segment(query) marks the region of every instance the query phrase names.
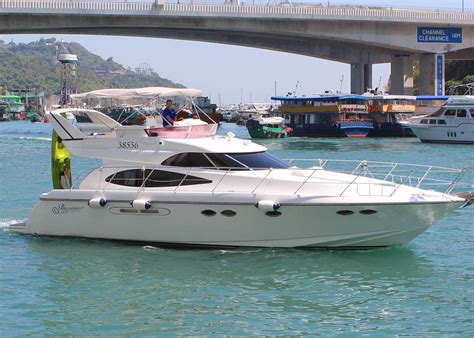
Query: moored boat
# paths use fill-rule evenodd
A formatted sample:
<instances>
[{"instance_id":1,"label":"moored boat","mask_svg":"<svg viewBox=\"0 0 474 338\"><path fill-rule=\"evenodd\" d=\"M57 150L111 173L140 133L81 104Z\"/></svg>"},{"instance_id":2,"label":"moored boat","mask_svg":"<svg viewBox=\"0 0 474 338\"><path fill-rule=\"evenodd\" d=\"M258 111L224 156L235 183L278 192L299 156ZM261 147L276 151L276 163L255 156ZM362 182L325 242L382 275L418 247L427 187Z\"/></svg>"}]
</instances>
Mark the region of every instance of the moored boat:
<instances>
[{"instance_id":1,"label":"moored boat","mask_svg":"<svg viewBox=\"0 0 474 338\"><path fill-rule=\"evenodd\" d=\"M411 128L416 135L422 142L445 143L465 143L474 144L474 96L451 96L448 100L438 111L430 115L426 115L418 118L411 121L407 122L407 126Z\"/></svg>"},{"instance_id":2,"label":"moored boat","mask_svg":"<svg viewBox=\"0 0 474 338\"><path fill-rule=\"evenodd\" d=\"M340 128L348 138L363 138L367 136L374 128L372 122L363 120L341 120L340 123Z\"/></svg>"},{"instance_id":3,"label":"moored boat","mask_svg":"<svg viewBox=\"0 0 474 338\"><path fill-rule=\"evenodd\" d=\"M292 129L285 125L285 121L282 117L278 117L270 116L272 117L267 117L251 118L247 120L246 125L247 129L249 133L252 138L282 138L287 137L291 135Z\"/></svg>"}]
</instances>

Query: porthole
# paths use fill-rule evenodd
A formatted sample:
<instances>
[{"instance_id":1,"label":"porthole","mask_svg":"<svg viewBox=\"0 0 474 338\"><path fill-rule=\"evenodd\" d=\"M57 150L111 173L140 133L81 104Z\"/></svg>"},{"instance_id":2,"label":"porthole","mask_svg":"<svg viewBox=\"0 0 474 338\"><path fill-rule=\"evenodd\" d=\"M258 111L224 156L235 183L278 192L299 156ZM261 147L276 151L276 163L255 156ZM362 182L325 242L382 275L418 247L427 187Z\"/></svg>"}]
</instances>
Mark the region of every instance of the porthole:
<instances>
[{"instance_id":1,"label":"porthole","mask_svg":"<svg viewBox=\"0 0 474 338\"><path fill-rule=\"evenodd\" d=\"M377 211L375 210L369 209L365 209L367 210L362 210L358 213L365 215L371 215L377 213Z\"/></svg>"},{"instance_id":2,"label":"porthole","mask_svg":"<svg viewBox=\"0 0 474 338\"><path fill-rule=\"evenodd\" d=\"M269 211L265 213L267 216L272 217L276 217L281 216L282 213L278 211Z\"/></svg>"},{"instance_id":3,"label":"porthole","mask_svg":"<svg viewBox=\"0 0 474 338\"><path fill-rule=\"evenodd\" d=\"M212 210L208 209L204 210L200 213L203 215L211 217L209 216L215 216L216 214L216 212Z\"/></svg>"},{"instance_id":4,"label":"porthole","mask_svg":"<svg viewBox=\"0 0 474 338\"><path fill-rule=\"evenodd\" d=\"M228 217L232 217L236 215L236 212L232 210L223 210L221 213L221 215Z\"/></svg>"},{"instance_id":5,"label":"porthole","mask_svg":"<svg viewBox=\"0 0 474 338\"><path fill-rule=\"evenodd\" d=\"M342 216L350 215L354 214L354 212L350 210L340 210L336 212L339 215L344 215Z\"/></svg>"}]
</instances>

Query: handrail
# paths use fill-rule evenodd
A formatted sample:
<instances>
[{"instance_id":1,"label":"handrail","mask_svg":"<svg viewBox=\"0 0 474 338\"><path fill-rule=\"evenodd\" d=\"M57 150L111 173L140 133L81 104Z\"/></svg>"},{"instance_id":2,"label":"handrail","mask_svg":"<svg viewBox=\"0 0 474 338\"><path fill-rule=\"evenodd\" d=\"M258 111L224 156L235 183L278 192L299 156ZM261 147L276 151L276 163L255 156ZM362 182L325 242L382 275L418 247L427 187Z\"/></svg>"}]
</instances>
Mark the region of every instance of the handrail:
<instances>
[{"instance_id":1,"label":"handrail","mask_svg":"<svg viewBox=\"0 0 474 338\"><path fill-rule=\"evenodd\" d=\"M245 172L252 172L244 186L240 185L234 190L222 191L226 193L242 192L254 194L263 193L260 188L265 181L269 180L278 179L278 173L286 171L291 172L291 176L281 176L284 177L302 177L293 181L298 185L297 189L285 185L284 192L294 196L311 184L336 185L342 188L334 190L334 196L341 196L352 187L356 186L356 193L362 196L393 196L401 186L406 185L415 188L421 188L425 187L434 188L444 193L450 193L455 187L459 186L461 179L469 168L457 169L442 167L389 162L321 159L313 160L303 159L303 161L319 161L320 167L306 169L295 167L284 169L260 168L250 168ZM210 180L211 182L203 184L203 190L199 190L198 185L193 185L193 191L207 191L213 193L218 190L225 180L238 170L244 170L240 167L228 168L188 167L150 167L142 167L143 172L150 171L147 175L139 178L127 178L126 181L140 181L137 193L149 188L155 188L161 191L170 191L176 194L190 176L194 175L200 179ZM104 193L113 184L112 182L120 170L137 169L137 166L103 166L99 168L101 177L112 177L103 188ZM163 186L153 186L147 187L147 182L152 179L152 174L158 170L171 171L184 175L180 178L163 180ZM346 168L330 169L340 174L348 174L353 176L339 176L335 178L315 174L319 171L327 171L329 166L334 163L343 164ZM346 165L351 164L356 165L356 170L352 170ZM208 178L208 174L219 175L215 178ZM373 186L381 187L374 191ZM434 175L441 175L441 177L430 177ZM125 182L124 186L129 188L135 185L127 186ZM390 187L389 192L383 187ZM359 190L366 185L367 189ZM207 184L213 184L212 189ZM91 173L91 169L84 171ZM78 189L74 185L72 189Z\"/></svg>"}]
</instances>

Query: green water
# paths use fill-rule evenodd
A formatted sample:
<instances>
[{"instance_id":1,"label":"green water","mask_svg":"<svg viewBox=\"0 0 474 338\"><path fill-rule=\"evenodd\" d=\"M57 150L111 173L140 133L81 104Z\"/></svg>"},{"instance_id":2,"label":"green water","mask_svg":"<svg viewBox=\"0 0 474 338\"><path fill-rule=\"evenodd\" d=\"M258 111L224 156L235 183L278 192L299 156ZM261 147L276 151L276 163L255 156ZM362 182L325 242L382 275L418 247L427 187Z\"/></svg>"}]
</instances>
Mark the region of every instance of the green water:
<instances>
[{"instance_id":1,"label":"green water","mask_svg":"<svg viewBox=\"0 0 474 338\"><path fill-rule=\"evenodd\" d=\"M406 246L366 251L326 251L255 249L233 250L178 250L94 240L39 238L18 235L6 229L7 225L27 218L40 193L48 191L51 185L49 164L50 130L48 126L26 122L13 122L0 124L0 294L0 336L25 335L145 335L168 334L191 335L299 335L332 334L416 335L474 335L474 207L458 210ZM421 144L415 139L290 139L259 141L277 155L283 157L387 160L458 167L474 166L473 147L466 145L435 145ZM77 175L96 162L86 159L73 159L73 174ZM239 136L248 137L246 129L228 124L221 127L221 132L233 131ZM468 184L474 184L474 176L471 171L464 180Z\"/></svg>"}]
</instances>

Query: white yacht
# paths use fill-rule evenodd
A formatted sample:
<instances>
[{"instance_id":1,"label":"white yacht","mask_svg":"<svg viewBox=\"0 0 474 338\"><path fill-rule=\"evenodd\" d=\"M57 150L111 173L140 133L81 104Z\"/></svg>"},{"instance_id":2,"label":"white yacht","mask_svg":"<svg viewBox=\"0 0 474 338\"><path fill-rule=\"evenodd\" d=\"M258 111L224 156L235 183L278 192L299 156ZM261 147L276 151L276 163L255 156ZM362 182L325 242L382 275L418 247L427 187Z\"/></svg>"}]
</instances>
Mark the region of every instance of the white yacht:
<instances>
[{"instance_id":1,"label":"white yacht","mask_svg":"<svg viewBox=\"0 0 474 338\"><path fill-rule=\"evenodd\" d=\"M296 161L283 161L269 154L266 148L247 140L238 139L231 133L225 136L215 135L215 125L179 127L187 131L143 126L123 126L100 112L92 110L70 109L50 112L48 117L53 128L53 190L42 195L26 223L12 225L11 229L26 234L94 238L156 243L163 245L221 247L324 247L367 248L405 244L454 210L469 204L469 197L450 194L465 170L367 161L356 162L349 173L334 171L328 168L346 168L352 161L302 160L309 168L305 168ZM86 171L72 183L70 175L70 155L102 159L102 166ZM88 130L82 131L78 123L69 118L70 114L87 116ZM90 123L100 125L99 132L91 132ZM431 173L442 175L443 179L432 177ZM440 193L432 187L444 187ZM422 189L426 183L431 190Z\"/></svg>"},{"instance_id":2,"label":"white yacht","mask_svg":"<svg viewBox=\"0 0 474 338\"><path fill-rule=\"evenodd\" d=\"M441 107L438 111L428 116L419 116L405 124L410 128L422 142L453 143L469 143L474 144L474 96L460 96L449 98L445 105Z\"/></svg>"}]
</instances>

